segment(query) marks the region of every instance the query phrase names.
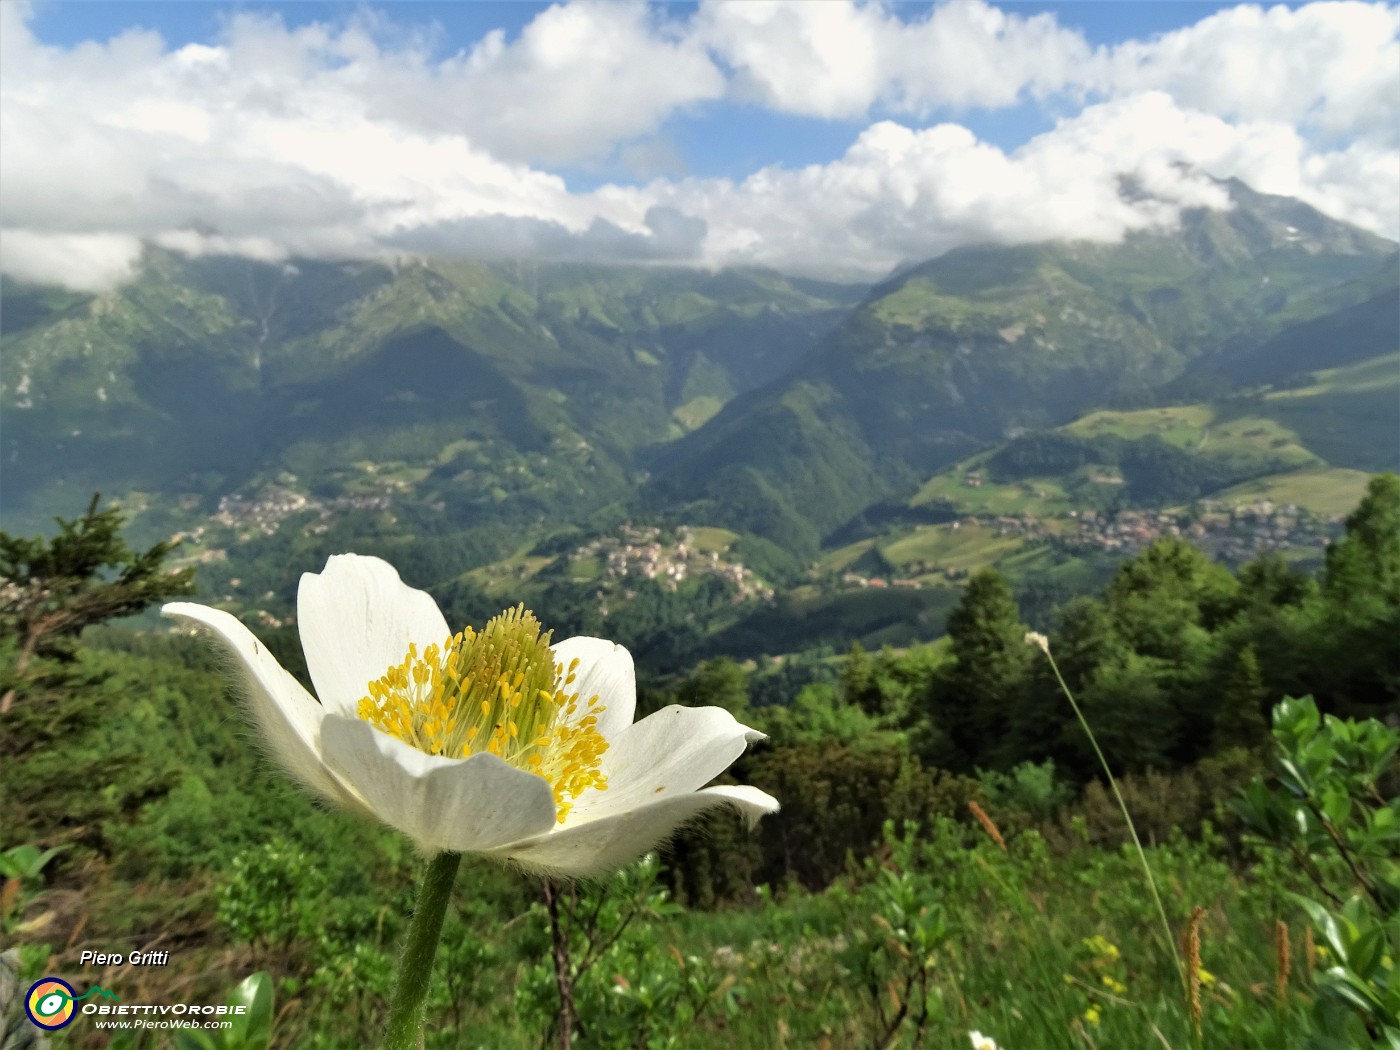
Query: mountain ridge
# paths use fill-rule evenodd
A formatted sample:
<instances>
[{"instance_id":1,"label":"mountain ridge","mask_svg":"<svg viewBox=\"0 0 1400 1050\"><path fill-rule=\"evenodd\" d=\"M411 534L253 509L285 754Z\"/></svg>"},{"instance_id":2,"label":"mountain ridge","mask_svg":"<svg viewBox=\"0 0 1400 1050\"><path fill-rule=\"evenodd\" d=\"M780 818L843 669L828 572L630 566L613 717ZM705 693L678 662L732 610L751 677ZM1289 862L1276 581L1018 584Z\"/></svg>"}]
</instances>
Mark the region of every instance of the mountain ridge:
<instances>
[{"instance_id":1,"label":"mountain ridge","mask_svg":"<svg viewBox=\"0 0 1400 1050\"><path fill-rule=\"evenodd\" d=\"M1393 244L1332 220L1301 203L1255 193L1237 182L1228 184L1235 206L1230 212L1188 210L1177 233L1135 234L1118 245L1057 242L1039 245L959 248L910 268L872 289L864 303L787 377L731 406L704 429L669 448L650 490L654 502L715 506L725 490L798 493L800 498L735 509L715 524L756 531L813 553L812 534L825 537L872 503L895 496L901 487L1019 428L1057 425L1090 406L1152 397L1204 357L1220 364L1246 354L1280 331L1322 312L1328 301L1318 290L1370 278L1394 251ZM776 455L759 422L785 412L793 430ZM849 496L831 476L852 471L864 480ZM835 451L821 431L836 426L850 437ZM794 457L804 464L799 477L791 478ZM821 413L803 410L813 402L825 406Z\"/></svg>"},{"instance_id":2,"label":"mountain ridge","mask_svg":"<svg viewBox=\"0 0 1400 1050\"><path fill-rule=\"evenodd\" d=\"M569 530L607 528L626 518L727 528L792 572L844 537L932 510L909 502L934 474L1022 434L1059 428L1094 410L1207 400L1260 387L1270 418L1327 463L1352 469L1384 469L1385 455L1362 455L1395 415L1385 386L1317 380L1329 367L1394 351L1397 247L1294 202L1224 183L1236 202L1230 212L1187 211L1178 230L1133 234L1116 246L1081 242L967 246L906 267L874 286L827 285L762 270L699 271L565 264L449 262L269 264L150 251L138 280L103 297L0 282L0 318L5 340L0 449L7 519L38 524L99 488L149 505L148 526L177 532L229 505L263 505L259 492L300 492L323 508L348 507L355 523L326 538L345 545L403 531L454 552L451 575ZM1191 452L1132 449L1162 471Z\"/></svg>"}]
</instances>

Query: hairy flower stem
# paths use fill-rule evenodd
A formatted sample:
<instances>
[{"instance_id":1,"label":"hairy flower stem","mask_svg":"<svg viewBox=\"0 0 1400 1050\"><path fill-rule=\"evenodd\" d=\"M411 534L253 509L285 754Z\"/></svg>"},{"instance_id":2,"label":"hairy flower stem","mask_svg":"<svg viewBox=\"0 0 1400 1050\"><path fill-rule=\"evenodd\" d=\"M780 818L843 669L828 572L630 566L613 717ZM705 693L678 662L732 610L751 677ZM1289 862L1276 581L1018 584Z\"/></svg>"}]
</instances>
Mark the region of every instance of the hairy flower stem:
<instances>
[{"instance_id":1,"label":"hairy flower stem","mask_svg":"<svg viewBox=\"0 0 1400 1050\"><path fill-rule=\"evenodd\" d=\"M543 890L550 920L557 989L559 997L559 1006L556 1021L558 1029L558 1045L561 1050L571 1050L575 1010L573 999L572 972L569 956L568 934L564 929L558 905L558 894L556 884L547 877L543 882Z\"/></svg>"},{"instance_id":2,"label":"hairy flower stem","mask_svg":"<svg viewBox=\"0 0 1400 1050\"><path fill-rule=\"evenodd\" d=\"M1181 959L1161 897L1134 824L1116 781L1096 738L1050 652L1048 646L1043 646L1044 651L1059 685L1066 696L1104 771L1136 848L1152 896L1164 929L1165 939L1184 984L1189 990L1189 976Z\"/></svg>"},{"instance_id":3,"label":"hairy flower stem","mask_svg":"<svg viewBox=\"0 0 1400 1050\"><path fill-rule=\"evenodd\" d=\"M425 874L402 954L384 1042L384 1050L418 1050L422 1042L423 1011L431 977L433 962L441 932L446 909L461 859L460 853L443 852L432 859Z\"/></svg>"}]
</instances>

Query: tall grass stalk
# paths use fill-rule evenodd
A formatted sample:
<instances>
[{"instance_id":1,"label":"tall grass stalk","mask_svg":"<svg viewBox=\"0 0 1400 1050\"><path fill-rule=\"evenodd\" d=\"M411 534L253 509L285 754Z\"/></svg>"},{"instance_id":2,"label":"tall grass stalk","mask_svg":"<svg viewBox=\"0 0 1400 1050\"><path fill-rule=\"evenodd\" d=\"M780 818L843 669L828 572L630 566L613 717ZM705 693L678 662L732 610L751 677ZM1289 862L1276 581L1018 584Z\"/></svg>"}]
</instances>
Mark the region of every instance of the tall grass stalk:
<instances>
[{"instance_id":1,"label":"tall grass stalk","mask_svg":"<svg viewBox=\"0 0 1400 1050\"><path fill-rule=\"evenodd\" d=\"M1155 880L1133 821L1115 778L1091 728L1057 666L1045 636L1032 632L1026 637L1027 643L1036 645L1043 651L1060 686L1068 700L1104 771L1133 841L1163 928L1166 942L1182 979L1184 990L1190 995L1190 977L1183 963Z\"/></svg>"}]
</instances>

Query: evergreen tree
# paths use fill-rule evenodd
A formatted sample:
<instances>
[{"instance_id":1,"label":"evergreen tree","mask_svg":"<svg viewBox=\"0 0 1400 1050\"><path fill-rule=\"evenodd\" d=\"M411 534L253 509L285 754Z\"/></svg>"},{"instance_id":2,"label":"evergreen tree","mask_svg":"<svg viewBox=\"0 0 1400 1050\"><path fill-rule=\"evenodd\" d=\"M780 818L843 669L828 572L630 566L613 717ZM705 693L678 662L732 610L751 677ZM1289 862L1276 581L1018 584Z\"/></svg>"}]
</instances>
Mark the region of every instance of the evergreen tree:
<instances>
[{"instance_id":1,"label":"evergreen tree","mask_svg":"<svg viewBox=\"0 0 1400 1050\"><path fill-rule=\"evenodd\" d=\"M1346 536L1327 550L1320 623L1322 638L1311 642L1321 658L1313 673L1319 687L1314 692L1323 708L1345 715L1367 716L1376 706L1400 704L1400 476L1389 474L1374 476L1361 503L1346 522Z\"/></svg>"},{"instance_id":2,"label":"evergreen tree","mask_svg":"<svg viewBox=\"0 0 1400 1050\"><path fill-rule=\"evenodd\" d=\"M1241 606L1257 610L1269 607L1299 606L1317 595L1318 587L1310 576L1296 570L1277 552L1266 552L1257 559L1247 563L1241 568L1238 575Z\"/></svg>"},{"instance_id":3,"label":"evergreen tree","mask_svg":"<svg viewBox=\"0 0 1400 1050\"><path fill-rule=\"evenodd\" d=\"M953 753L943 755L927 754L927 759L949 763L956 771L969 772L977 765L1004 765L1007 761L1013 718L1029 676L1032 653L1025 641L1026 630L1007 578L994 569L985 569L972 576L961 599L948 616L947 632L954 661L946 671L935 678L925 712L947 738Z\"/></svg>"},{"instance_id":4,"label":"evergreen tree","mask_svg":"<svg viewBox=\"0 0 1400 1050\"><path fill-rule=\"evenodd\" d=\"M881 714L884 708L884 697L878 681L874 662L860 642L854 642L843 666L840 677L840 688L842 701L847 704L860 707L865 713L873 716Z\"/></svg>"},{"instance_id":5,"label":"evergreen tree","mask_svg":"<svg viewBox=\"0 0 1400 1050\"><path fill-rule=\"evenodd\" d=\"M1220 700L1220 705L1216 713L1212 741L1213 750L1221 752L1233 747L1255 748L1267 739L1269 730L1263 714L1270 697L1263 681L1257 656L1253 646L1246 646L1239 652Z\"/></svg>"},{"instance_id":6,"label":"evergreen tree","mask_svg":"<svg viewBox=\"0 0 1400 1050\"><path fill-rule=\"evenodd\" d=\"M1191 659L1205 634L1232 618L1238 605L1238 582L1225 567L1215 563L1195 547L1177 538L1161 538L1120 567L1105 596L1118 630L1137 653L1180 663Z\"/></svg>"},{"instance_id":7,"label":"evergreen tree","mask_svg":"<svg viewBox=\"0 0 1400 1050\"><path fill-rule=\"evenodd\" d=\"M163 565L176 545L162 541L140 555L130 550L119 533L125 519L118 508L97 511L100 496L95 493L84 516L73 520L56 519L60 533L51 539L21 539L0 531L0 637L16 646L0 703L0 716L8 713L36 658L51 658L66 663L72 660L74 642L87 626L140 612L157 601L193 594L193 567L168 572Z\"/></svg>"},{"instance_id":8,"label":"evergreen tree","mask_svg":"<svg viewBox=\"0 0 1400 1050\"><path fill-rule=\"evenodd\" d=\"M1324 588L1327 596L1343 609L1361 609L1370 614L1400 605L1400 475L1384 474L1372 478L1362 502L1346 520L1346 537L1328 549Z\"/></svg>"},{"instance_id":9,"label":"evergreen tree","mask_svg":"<svg viewBox=\"0 0 1400 1050\"><path fill-rule=\"evenodd\" d=\"M1133 652L1122 652L1095 669L1079 695L1080 705L1114 773L1165 767L1178 764L1170 760L1180 738L1184 720L1179 708L1163 685L1162 662ZM1085 777L1097 776L1097 762L1088 741L1077 725L1066 721L1062 727L1068 742L1078 750L1077 767Z\"/></svg>"}]
</instances>

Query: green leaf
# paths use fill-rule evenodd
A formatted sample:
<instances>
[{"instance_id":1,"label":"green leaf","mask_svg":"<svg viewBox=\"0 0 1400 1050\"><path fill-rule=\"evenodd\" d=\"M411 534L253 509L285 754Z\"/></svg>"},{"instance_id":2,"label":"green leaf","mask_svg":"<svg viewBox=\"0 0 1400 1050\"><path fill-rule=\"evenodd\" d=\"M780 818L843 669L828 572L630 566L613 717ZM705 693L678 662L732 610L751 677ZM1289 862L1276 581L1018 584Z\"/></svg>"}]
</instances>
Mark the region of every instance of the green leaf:
<instances>
[{"instance_id":1,"label":"green leaf","mask_svg":"<svg viewBox=\"0 0 1400 1050\"><path fill-rule=\"evenodd\" d=\"M269 974L265 971L260 971L246 978L233 990L227 1004L234 1007L246 1006L246 1013L232 1017L234 1028L224 1033L223 1046L231 1050L264 1050L271 1043L274 999L273 984Z\"/></svg>"},{"instance_id":2,"label":"green leaf","mask_svg":"<svg viewBox=\"0 0 1400 1050\"><path fill-rule=\"evenodd\" d=\"M1322 934L1330 950L1343 962L1348 961L1349 939L1344 937L1337 918L1319 903L1296 894L1289 894L1308 914L1317 930Z\"/></svg>"},{"instance_id":3,"label":"green leaf","mask_svg":"<svg viewBox=\"0 0 1400 1050\"><path fill-rule=\"evenodd\" d=\"M1383 1004L1372 988L1352 972L1342 967L1334 967L1325 972L1319 982L1324 990L1342 1000L1369 1017L1375 1017L1383 1012Z\"/></svg>"},{"instance_id":4,"label":"green leaf","mask_svg":"<svg viewBox=\"0 0 1400 1050\"><path fill-rule=\"evenodd\" d=\"M56 847L41 853L36 845L26 843L7 850L0 854L0 877L27 880L36 879L51 859L65 847Z\"/></svg>"},{"instance_id":5,"label":"green leaf","mask_svg":"<svg viewBox=\"0 0 1400 1050\"><path fill-rule=\"evenodd\" d=\"M1372 971L1379 962L1386 947L1386 930L1382 925L1367 930L1358 937L1352 945L1349 959L1352 969L1358 976L1370 979Z\"/></svg>"},{"instance_id":6,"label":"green leaf","mask_svg":"<svg viewBox=\"0 0 1400 1050\"><path fill-rule=\"evenodd\" d=\"M1322 804L1323 813L1333 826L1340 827L1346 824L1351 811L1351 801L1346 790L1342 786L1334 784L1325 789Z\"/></svg>"}]
</instances>

